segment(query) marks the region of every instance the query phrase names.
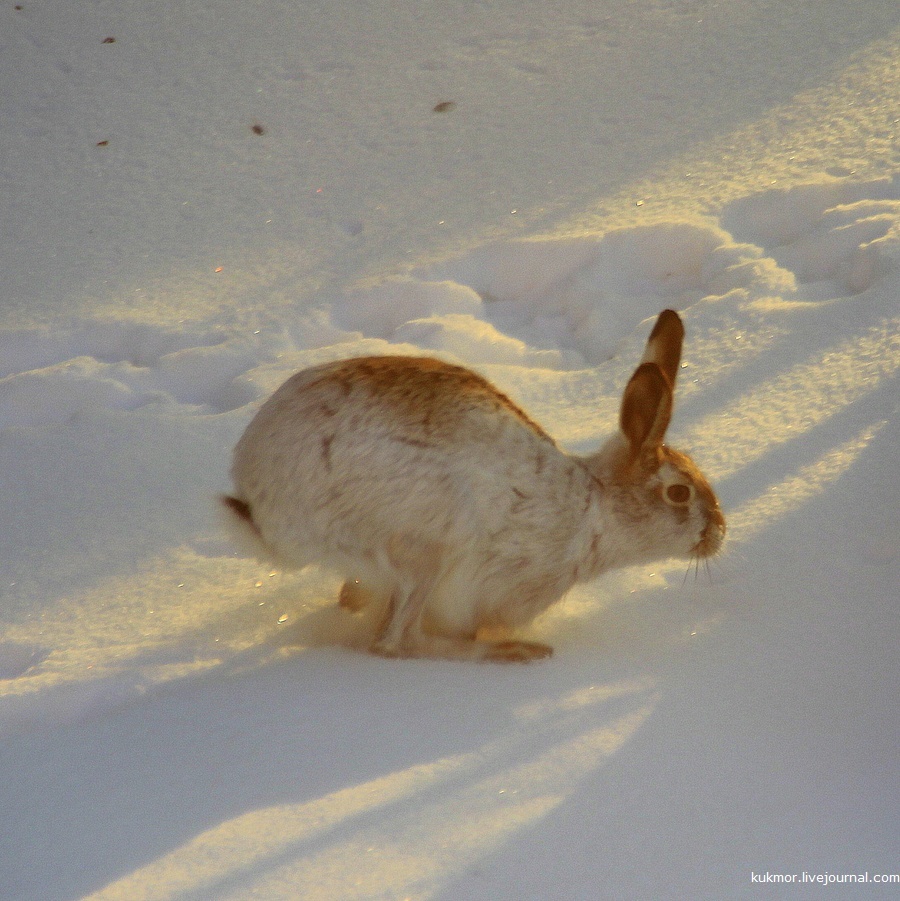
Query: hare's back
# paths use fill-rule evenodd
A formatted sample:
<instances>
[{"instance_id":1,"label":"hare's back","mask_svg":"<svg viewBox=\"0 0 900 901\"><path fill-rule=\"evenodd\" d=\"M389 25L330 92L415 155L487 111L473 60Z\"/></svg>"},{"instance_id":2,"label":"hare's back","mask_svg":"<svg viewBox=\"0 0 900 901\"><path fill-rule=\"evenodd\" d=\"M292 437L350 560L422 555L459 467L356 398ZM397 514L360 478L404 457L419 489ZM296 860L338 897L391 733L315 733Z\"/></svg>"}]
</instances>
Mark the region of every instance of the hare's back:
<instances>
[{"instance_id":1,"label":"hare's back","mask_svg":"<svg viewBox=\"0 0 900 901\"><path fill-rule=\"evenodd\" d=\"M378 434L386 434L420 444L446 448L460 442L479 443L481 439L491 440L500 431L521 430L532 440L553 443L548 434L508 397L475 372L430 357L378 356L344 360L304 370L287 381L264 406L257 417L271 434L272 428L362 430L371 438Z\"/></svg>"}]
</instances>

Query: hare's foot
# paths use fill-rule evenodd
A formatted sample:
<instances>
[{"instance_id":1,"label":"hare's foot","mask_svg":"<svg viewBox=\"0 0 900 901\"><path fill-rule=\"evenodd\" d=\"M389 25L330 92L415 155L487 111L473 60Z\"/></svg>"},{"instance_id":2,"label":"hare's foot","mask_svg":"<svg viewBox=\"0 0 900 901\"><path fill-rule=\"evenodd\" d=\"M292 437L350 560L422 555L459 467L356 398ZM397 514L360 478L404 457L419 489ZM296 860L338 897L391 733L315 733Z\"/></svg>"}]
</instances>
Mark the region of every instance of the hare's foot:
<instances>
[{"instance_id":1,"label":"hare's foot","mask_svg":"<svg viewBox=\"0 0 900 901\"><path fill-rule=\"evenodd\" d=\"M479 627L476 634L476 640L486 646L486 653L483 659L494 662L527 662L546 658L552 656L553 650L550 646L540 643L519 640L514 638L514 631L507 626L495 625Z\"/></svg>"},{"instance_id":2,"label":"hare's foot","mask_svg":"<svg viewBox=\"0 0 900 901\"><path fill-rule=\"evenodd\" d=\"M546 658L551 656L553 652L552 647L542 643L513 640L504 640L490 643L486 643L487 652L483 659L492 662L506 662L523 663Z\"/></svg>"},{"instance_id":3,"label":"hare's foot","mask_svg":"<svg viewBox=\"0 0 900 901\"><path fill-rule=\"evenodd\" d=\"M420 634L413 639L399 644L386 642L383 638L371 645L371 651L380 656L391 658L425 658L466 661L478 661L512 663L523 663L546 658L552 655L552 647L541 643L512 640L494 642Z\"/></svg>"}]
</instances>

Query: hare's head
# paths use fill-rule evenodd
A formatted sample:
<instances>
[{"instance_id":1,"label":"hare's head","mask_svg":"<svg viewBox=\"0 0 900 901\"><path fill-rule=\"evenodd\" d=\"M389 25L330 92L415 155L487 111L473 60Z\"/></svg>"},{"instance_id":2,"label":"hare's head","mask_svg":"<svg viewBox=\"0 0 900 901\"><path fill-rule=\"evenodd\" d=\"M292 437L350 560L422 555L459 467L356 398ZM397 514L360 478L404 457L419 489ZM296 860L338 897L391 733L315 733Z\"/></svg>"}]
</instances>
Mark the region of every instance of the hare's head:
<instances>
[{"instance_id":1,"label":"hare's head","mask_svg":"<svg viewBox=\"0 0 900 901\"><path fill-rule=\"evenodd\" d=\"M674 386L679 366L684 329L676 312L667 309L660 315L648 340L644 356L625 389L620 410L620 431L598 455L603 461L601 478L609 483L618 520L626 525L635 562L668 556L699 559L711 556L719 550L725 533L725 520L714 492L701 472L687 455L664 445L664 438L672 414Z\"/></svg>"}]
</instances>

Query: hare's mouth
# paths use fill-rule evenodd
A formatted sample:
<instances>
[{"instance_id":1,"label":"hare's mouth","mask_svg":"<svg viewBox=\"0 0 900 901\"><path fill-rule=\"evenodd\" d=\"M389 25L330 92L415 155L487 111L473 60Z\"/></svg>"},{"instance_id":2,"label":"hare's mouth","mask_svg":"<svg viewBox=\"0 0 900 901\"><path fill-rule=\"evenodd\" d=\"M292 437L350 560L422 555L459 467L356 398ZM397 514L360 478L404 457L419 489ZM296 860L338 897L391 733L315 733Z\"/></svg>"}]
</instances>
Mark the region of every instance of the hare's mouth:
<instances>
[{"instance_id":1,"label":"hare's mouth","mask_svg":"<svg viewBox=\"0 0 900 901\"><path fill-rule=\"evenodd\" d=\"M710 512L709 517L698 542L691 551L692 556L703 558L714 555L720 548L726 532L726 525L724 517L717 507Z\"/></svg>"}]
</instances>

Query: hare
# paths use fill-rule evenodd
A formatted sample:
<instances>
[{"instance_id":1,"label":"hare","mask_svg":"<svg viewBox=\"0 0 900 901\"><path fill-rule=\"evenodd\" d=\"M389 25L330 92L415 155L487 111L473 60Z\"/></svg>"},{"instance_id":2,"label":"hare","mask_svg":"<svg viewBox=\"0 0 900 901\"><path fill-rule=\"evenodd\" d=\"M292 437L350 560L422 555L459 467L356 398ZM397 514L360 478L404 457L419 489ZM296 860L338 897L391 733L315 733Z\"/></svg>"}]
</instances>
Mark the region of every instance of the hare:
<instances>
[{"instance_id":1,"label":"hare","mask_svg":"<svg viewBox=\"0 0 900 901\"><path fill-rule=\"evenodd\" d=\"M371 650L388 657L432 657L467 660L526 661L551 655L550 646L503 637L546 610L573 586L610 569L672 557L701 559L717 553L724 538L725 520L713 490L689 457L662 444L670 418L684 330L678 314L668 309L660 314L621 401L620 428L593 456L569 455L524 411L481 376L465 368L426 357L384 356L357 358L314 366L289 378L260 409L235 447L232 471L236 493L222 500L238 540L259 557L287 569L322 563L347 579L339 597L342 605L355 610L367 602L381 603L386 611Z\"/></svg>"}]
</instances>

